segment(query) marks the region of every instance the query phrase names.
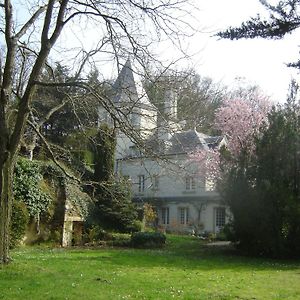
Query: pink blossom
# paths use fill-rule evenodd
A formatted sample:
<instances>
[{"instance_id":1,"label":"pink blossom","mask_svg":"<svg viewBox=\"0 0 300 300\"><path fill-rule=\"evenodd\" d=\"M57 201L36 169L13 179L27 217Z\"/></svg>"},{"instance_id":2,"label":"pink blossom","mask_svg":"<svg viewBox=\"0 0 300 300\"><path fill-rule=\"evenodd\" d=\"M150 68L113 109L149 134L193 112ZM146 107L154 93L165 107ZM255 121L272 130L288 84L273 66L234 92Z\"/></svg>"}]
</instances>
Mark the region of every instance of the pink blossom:
<instances>
[{"instance_id":1,"label":"pink blossom","mask_svg":"<svg viewBox=\"0 0 300 300\"><path fill-rule=\"evenodd\" d=\"M220 163L220 153L218 149L202 149L197 151L190 154L190 158L191 160L196 162L197 164L198 169L198 173L205 176L206 179L213 180L219 178L220 174L219 161Z\"/></svg>"},{"instance_id":2,"label":"pink blossom","mask_svg":"<svg viewBox=\"0 0 300 300\"><path fill-rule=\"evenodd\" d=\"M262 125L267 122L267 115L271 107L270 103L266 97L260 96L259 95L255 98L249 99L241 99L239 98L226 101L222 107L217 110L215 121L215 127L220 130L221 130L222 134L226 135L228 140L228 149L235 158L243 148L249 151L253 152L255 148L254 141L255 137L259 132Z\"/></svg>"}]
</instances>

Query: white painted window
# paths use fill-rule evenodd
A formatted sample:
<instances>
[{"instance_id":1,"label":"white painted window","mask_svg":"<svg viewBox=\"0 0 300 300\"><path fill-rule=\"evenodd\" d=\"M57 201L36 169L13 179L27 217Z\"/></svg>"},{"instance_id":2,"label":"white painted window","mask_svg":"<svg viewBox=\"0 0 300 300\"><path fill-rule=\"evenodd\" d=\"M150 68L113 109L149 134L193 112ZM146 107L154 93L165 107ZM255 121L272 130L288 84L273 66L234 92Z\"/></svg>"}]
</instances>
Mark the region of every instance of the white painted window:
<instances>
[{"instance_id":1,"label":"white painted window","mask_svg":"<svg viewBox=\"0 0 300 300\"><path fill-rule=\"evenodd\" d=\"M186 176L185 181L185 186L186 190L195 190L196 188L196 182L194 177L190 176Z\"/></svg>"},{"instance_id":2,"label":"white painted window","mask_svg":"<svg viewBox=\"0 0 300 300\"><path fill-rule=\"evenodd\" d=\"M145 176L143 175L139 175L138 178L138 191L140 192L144 192L145 188Z\"/></svg>"},{"instance_id":3,"label":"white painted window","mask_svg":"<svg viewBox=\"0 0 300 300\"><path fill-rule=\"evenodd\" d=\"M167 225L169 224L169 207L163 207L161 211L162 213L162 224Z\"/></svg>"},{"instance_id":4,"label":"white painted window","mask_svg":"<svg viewBox=\"0 0 300 300\"><path fill-rule=\"evenodd\" d=\"M215 214L216 228L221 229L219 228L223 228L225 224L225 208L216 208L215 210Z\"/></svg>"},{"instance_id":5,"label":"white painted window","mask_svg":"<svg viewBox=\"0 0 300 300\"><path fill-rule=\"evenodd\" d=\"M189 209L186 207L182 207L180 208L179 209L179 218L180 224L185 225L187 225L189 221Z\"/></svg>"}]
</instances>

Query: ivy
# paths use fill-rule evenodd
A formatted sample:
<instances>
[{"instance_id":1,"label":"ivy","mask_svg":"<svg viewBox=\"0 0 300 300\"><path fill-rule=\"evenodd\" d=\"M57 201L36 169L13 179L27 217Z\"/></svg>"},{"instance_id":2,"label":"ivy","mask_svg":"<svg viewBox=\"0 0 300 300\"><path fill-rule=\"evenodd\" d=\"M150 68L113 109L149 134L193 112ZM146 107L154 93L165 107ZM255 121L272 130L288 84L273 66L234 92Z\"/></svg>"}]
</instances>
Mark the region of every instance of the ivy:
<instances>
[{"instance_id":1,"label":"ivy","mask_svg":"<svg viewBox=\"0 0 300 300\"><path fill-rule=\"evenodd\" d=\"M43 177L40 163L36 161L30 161L26 159L20 158L17 163L15 168L14 181L14 196L16 199L25 203L29 214L31 217L35 217L46 211L49 205L52 201L50 194L45 191L43 187Z\"/></svg>"},{"instance_id":2,"label":"ivy","mask_svg":"<svg viewBox=\"0 0 300 300\"><path fill-rule=\"evenodd\" d=\"M85 218L88 216L89 210L89 205L92 201L88 194L82 192L79 186L73 183L69 182L66 185L66 195L67 197L71 202L73 204L78 208L82 217Z\"/></svg>"}]
</instances>

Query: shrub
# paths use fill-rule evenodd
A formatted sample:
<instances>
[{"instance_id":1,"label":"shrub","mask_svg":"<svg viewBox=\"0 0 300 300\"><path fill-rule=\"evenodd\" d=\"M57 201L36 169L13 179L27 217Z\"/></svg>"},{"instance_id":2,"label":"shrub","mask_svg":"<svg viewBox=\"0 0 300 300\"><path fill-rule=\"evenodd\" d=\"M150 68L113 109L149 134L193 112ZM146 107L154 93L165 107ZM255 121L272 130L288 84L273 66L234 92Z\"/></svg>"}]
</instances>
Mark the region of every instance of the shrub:
<instances>
[{"instance_id":1,"label":"shrub","mask_svg":"<svg viewBox=\"0 0 300 300\"><path fill-rule=\"evenodd\" d=\"M136 232L131 235L131 242L132 246L137 247L151 247L149 248L157 247L161 247L165 244L166 240L166 236L162 233L156 232Z\"/></svg>"},{"instance_id":2,"label":"shrub","mask_svg":"<svg viewBox=\"0 0 300 300\"><path fill-rule=\"evenodd\" d=\"M100 226L106 230L123 232L124 233L130 233L139 229L140 225L137 221L137 216L136 205L132 203L130 190L128 184L125 182L106 182L101 185L97 190L95 194L95 200L94 204L90 208L90 214L88 218L88 223L91 224Z\"/></svg>"},{"instance_id":3,"label":"shrub","mask_svg":"<svg viewBox=\"0 0 300 300\"><path fill-rule=\"evenodd\" d=\"M10 232L10 247L13 248L17 246L21 241L25 235L25 232L27 224L29 220L29 217L28 212L26 206L23 202L15 201L14 200L12 211L11 231Z\"/></svg>"},{"instance_id":4,"label":"shrub","mask_svg":"<svg viewBox=\"0 0 300 300\"><path fill-rule=\"evenodd\" d=\"M107 244L110 246L119 247L130 247L131 245L131 236L130 234L114 233L112 234L113 240L108 242Z\"/></svg>"},{"instance_id":5,"label":"shrub","mask_svg":"<svg viewBox=\"0 0 300 300\"><path fill-rule=\"evenodd\" d=\"M104 229L97 225L94 225L89 228L88 228L86 233L84 237L85 242L92 243L98 242L101 241L112 240L113 238L111 233L105 231Z\"/></svg>"}]
</instances>

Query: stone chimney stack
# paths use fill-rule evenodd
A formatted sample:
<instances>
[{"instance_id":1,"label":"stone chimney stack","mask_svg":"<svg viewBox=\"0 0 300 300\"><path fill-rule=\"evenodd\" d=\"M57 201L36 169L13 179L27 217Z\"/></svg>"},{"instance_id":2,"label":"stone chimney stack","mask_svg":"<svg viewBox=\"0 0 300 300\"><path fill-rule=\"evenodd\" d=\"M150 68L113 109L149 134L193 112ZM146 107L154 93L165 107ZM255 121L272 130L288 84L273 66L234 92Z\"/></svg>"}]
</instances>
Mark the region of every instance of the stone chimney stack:
<instances>
[{"instance_id":1,"label":"stone chimney stack","mask_svg":"<svg viewBox=\"0 0 300 300\"><path fill-rule=\"evenodd\" d=\"M176 92L175 94L173 90L168 90L165 92L164 101L164 112L166 120L174 121L177 120L177 97Z\"/></svg>"},{"instance_id":2,"label":"stone chimney stack","mask_svg":"<svg viewBox=\"0 0 300 300\"><path fill-rule=\"evenodd\" d=\"M163 101L164 101L164 108L162 116L162 120L160 122L158 129L158 140L160 144L160 147L161 151L166 151L168 148L170 142L169 142L172 137L179 129L177 121L177 97L176 93L172 90L167 90L165 93Z\"/></svg>"}]
</instances>

